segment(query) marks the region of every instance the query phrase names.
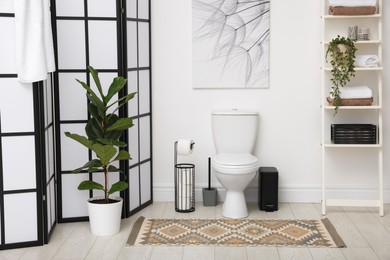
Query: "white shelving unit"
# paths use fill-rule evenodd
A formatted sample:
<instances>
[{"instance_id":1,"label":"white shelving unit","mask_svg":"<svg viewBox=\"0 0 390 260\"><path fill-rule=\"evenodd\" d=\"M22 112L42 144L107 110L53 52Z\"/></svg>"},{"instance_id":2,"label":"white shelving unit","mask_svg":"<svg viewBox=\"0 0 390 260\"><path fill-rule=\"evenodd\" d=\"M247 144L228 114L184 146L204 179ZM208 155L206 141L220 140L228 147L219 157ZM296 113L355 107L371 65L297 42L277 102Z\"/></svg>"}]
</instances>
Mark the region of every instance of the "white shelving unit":
<instances>
[{"instance_id":1,"label":"white shelving unit","mask_svg":"<svg viewBox=\"0 0 390 260\"><path fill-rule=\"evenodd\" d=\"M322 92L321 108L322 126L322 214L325 215L328 206L348 206L377 207L380 216L384 216L383 189L383 174L382 115L382 4L382 0L377 0L376 14L370 15L329 15L328 12L329 7L328 0L322 0L322 29L323 33L322 44ZM325 59L326 50L329 42L338 35L348 37L348 27L352 25L356 25L360 28L369 28L370 32L370 36L369 40L363 41L356 41L355 45L358 50L356 55L375 54L379 57L379 63L378 67L355 67L356 77L352 80L355 85L368 85L373 91L374 103L370 106L340 106L337 115L334 116L334 106L328 105L326 98L329 94L331 86L330 75L331 68ZM363 151L360 149L370 149L377 159L377 175L371 175L378 178L378 186L375 193L376 199L353 198L355 199L335 198L328 198L328 194L329 188L327 184L327 179L332 173L329 169L329 154L341 151L348 153L349 149ZM334 123L368 123L377 125L377 144L333 144L330 139L330 125ZM357 163L365 160L359 159Z\"/></svg>"}]
</instances>

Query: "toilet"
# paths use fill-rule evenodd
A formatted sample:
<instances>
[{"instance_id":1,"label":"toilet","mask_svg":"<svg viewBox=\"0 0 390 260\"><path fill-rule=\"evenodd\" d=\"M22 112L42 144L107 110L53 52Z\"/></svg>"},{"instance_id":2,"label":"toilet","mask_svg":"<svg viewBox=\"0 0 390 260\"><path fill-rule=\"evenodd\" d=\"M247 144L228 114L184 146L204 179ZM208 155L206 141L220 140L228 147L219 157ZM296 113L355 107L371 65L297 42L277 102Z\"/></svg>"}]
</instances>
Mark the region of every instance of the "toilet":
<instances>
[{"instance_id":1,"label":"toilet","mask_svg":"<svg viewBox=\"0 0 390 260\"><path fill-rule=\"evenodd\" d=\"M260 166L259 159L252 155L257 136L258 124L258 112L245 110L231 109L229 110L218 110L212 111L212 127L214 143L217 153L212 159L212 167L215 173L217 179L223 186L226 190L226 196L222 210L222 216L229 218L243 218L249 215L244 195L244 190L256 175Z\"/></svg>"}]
</instances>

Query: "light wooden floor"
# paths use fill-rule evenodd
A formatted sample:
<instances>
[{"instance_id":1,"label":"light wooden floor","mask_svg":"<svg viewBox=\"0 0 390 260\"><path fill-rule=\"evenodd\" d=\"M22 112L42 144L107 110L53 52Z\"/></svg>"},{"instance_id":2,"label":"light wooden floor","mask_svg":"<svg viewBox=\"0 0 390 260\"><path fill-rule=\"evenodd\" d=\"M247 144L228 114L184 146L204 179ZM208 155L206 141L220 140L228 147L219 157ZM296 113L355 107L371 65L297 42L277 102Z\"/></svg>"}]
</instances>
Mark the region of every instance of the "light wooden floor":
<instances>
[{"instance_id":1,"label":"light wooden floor","mask_svg":"<svg viewBox=\"0 0 390 260\"><path fill-rule=\"evenodd\" d=\"M193 260L213 259L217 260L288 259L302 260L315 259L349 259L353 260L390 259L390 205L385 205L385 217L379 217L376 209L358 208L329 208L327 215L348 247L344 249L272 247L203 247L193 246L183 247L147 246L129 247L125 246L128 235L134 222L138 216L144 216L150 218L221 218L221 203L216 207L203 207L202 203L197 203L195 213L177 213L174 209L174 203L164 203L158 202L148 207L129 219L123 220L120 233L110 237L97 237L90 234L88 222L58 224L49 244L44 246L0 251L0 259L24 259L28 260L63 259L128 259L141 260L145 259L168 260L180 259L185 260ZM298 219L321 219L320 204L302 204L280 203L278 211L271 213L259 211L256 204L249 204L250 212L249 218Z\"/></svg>"}]
</instances>

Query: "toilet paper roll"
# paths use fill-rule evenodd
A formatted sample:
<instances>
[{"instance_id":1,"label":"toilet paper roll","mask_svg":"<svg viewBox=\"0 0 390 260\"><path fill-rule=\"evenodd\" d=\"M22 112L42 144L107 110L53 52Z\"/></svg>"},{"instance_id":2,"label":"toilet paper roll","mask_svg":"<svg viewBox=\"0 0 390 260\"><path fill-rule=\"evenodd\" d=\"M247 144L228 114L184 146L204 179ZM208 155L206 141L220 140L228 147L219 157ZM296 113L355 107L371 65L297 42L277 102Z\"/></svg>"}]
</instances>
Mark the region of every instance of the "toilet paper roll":
<instances>
[{"instance_id":1,"label":"toilet paper roll","mask_svg":"<svg viewBox=\"0 0 390 260\"><path fill-rule=\"evenodd\" d=\"M193 140L189 139L180 139L177 143L177 154L182 155L188 155L192 153L193 152L194 144Z\"/></svg>"}]
</instances>

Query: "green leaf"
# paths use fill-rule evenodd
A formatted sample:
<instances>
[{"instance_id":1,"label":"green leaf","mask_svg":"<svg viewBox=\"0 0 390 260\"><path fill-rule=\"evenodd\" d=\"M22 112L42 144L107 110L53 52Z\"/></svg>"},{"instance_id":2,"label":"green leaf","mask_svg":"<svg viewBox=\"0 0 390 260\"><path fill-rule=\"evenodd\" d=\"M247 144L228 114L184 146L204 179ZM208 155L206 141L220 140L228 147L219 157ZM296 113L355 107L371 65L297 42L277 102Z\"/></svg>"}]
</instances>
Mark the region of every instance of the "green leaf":
<instances>
[{"instance_id":1,"label":"green leaf","mask_svg":"<svg viewBox=\"0 0 390 260\"><path fill-rule=\"evenodd\" d=\"M99 138L96 140L100 143L104 145L113 145L113 141L112 143L113 140L105 138Z\"/></svg>"},{"instance_id":2,"label":"green leaf","mask_svg":"<svg viewBox=\"0 0 390 260\"><path fill-rule=\"evenodd\" d=\"M106 119L107 124L106 125L106 129L110 127L116 123L119 119L119 116L116 114L108 114L107 117L107 121Z\"/></svg>"},{"instance_id":3,"label":"green leaf","mask_svg":"<svg viewBox=\"0 0 390 260\"><path fill-rule=\"evenodd\" d=\"M92 149L93 145L93 142L87 139L86 137L78 135L79 134L74 134L67 132L65 132L65 135L70 138L80 143L86 147L90 149Z\"/></svg>"},{"instance_id":4,"label":"green leaf","mask_svg":"<svg viewBox=\"0 0 390 260\"><path fill-rule=\"evenodd\" d=\"M125 130L133 126L133 123L131 118L121 118L118 120L106 130L109 132L112 131L118 131Z\"/></svg>"},{"instance_id":5,"label":"green leaf","mask_svg":"<svg viewBox=\"0 0 390 260\"><path fill-rule=\"evenodd\" d=\"M126 147L127 145L126 143L119 141L107 138L99 138L97 139L100 143L104 144L108 144L120 147Z\"/></svg>"},{"instance_id":6,"label":"green leaf","mask_svg":"<svg viewBox=\"0 0 390 260\"><path fill-rule=\"evenodd\" d=\"M116 140L112 140L112 144L119 147L125 147L128 145L126 143Z\"/></svg>"},{"instance_id":7,"label":"green leaf","mask_svg":"<svg viewBox=\"0 0 390 260\"><path fill-rule=\"evenodd\" d=\"M105 105L103 103L96 94L86 83L81 81L77 79L75 80L80 83L85 90L87 91L87 95L90 100L100 109L104 110L105 109Z\"/></svg>"},{"instance_id":8,"label":"green leaf","mask_svg":"<svg viewBox=\"0 0 390 260\"><path fill-rule=\"evenodd\" d=\"M117 100L108 106L108 108L112 106L117 103L119 104L115 109L113 112L113 113L117 111L118 109L124 105L135 96L136 92L132 92L134 93L130 93L123 97Z\"/></svg>"},{"instance_id":9,"label":"green leaf","mask_svg":"<svg viewBox=\"0 0 390 260\"><path fill-rule=\"evenodd\" d=\"M94 141L92 142L96 142L96 141L98 137L94 131L93 131L91 123L93 122L89 121L88 122L86 126L85 125L85 130L86 134L88 137L88 139Z\"/></svg>"},{"instance_id":10,"label":"green leaf","mask_svg":"<svg viewBox=\"0 0 390 260\"><path fill-rule=\"evenodd\" d=\"M104 102L104 96L101 85L100 80L98 75L98 71L95 70L92 66L88 66L88 71L89 69L90 73L92 76L97 87L101 97ZM106 105L108 101L104 104Z\"/></svg>"},{"instance_id":11,"label":"green leaf","mask_svg":"<svg viewBox=\"0 0 390 260\"><path fill-rule=\"evenodd\" d=\"M120 172L122 171L118 168L112 165L109 165L108 168L108 172Z\"/></svg>"},{"instance_id":12,"label":"green leaf","mask_svg":"<svg viewBox=\"0 0 390 260\"><path fill-rule=\"evenodd\" d=\"M121 146L122 148L123 144L125 146L128 144L119 141L119 140L122 136L123 135L123 131L112 131L106 134L106 139L108 139L112 140L113 144L117 146ZM121 144L122 145L117 144L114 142L120 142Z\"/></svg>"},{"instance_id":13,"label":"green leaf","mask_svg":"<svg viewBox=\"0 0 390 260\"><path fill-rule=\"evenodd\" d=\"M113 184L110 189L109 188L108 194L111 194L117 192L122 191L128 188L128 184L127 183L123 181L119 181L119 182Z\"/></svg>"},{"instance_id":14,"label":"green leaf","mask_svg":"<svg viewBox=\"0 0 390 260\"><path fill-rule=\"evenodd\" d=\"M91 167L87 169L89 170L88 171L89 173L102 172L102 169L101 168Z\"/></svg>"},{"instance_id":15,"label":"green leaf","mask_svg":"<svg viewBox=\"0 0 390 260\"><path fill-rule=\"evenodd\" d=\"M101 164L100 160L96 159L94 159L88 162L83 166L76 169L71 172L75 173L79 173L83 170L87 168L90 173L90 170L91 168L98 169L98 167L102 167L102 164Z\"/></svg>"},{"instance_id":16,"label":"green leaf","mask_svg":"<svg viewBox=\"0 0 390 260\"><path fill-rule=\"evenodd\" d=\"M102 165L107 165L109 164L111 159L116 155L117 151L114 146L110 145L93 144L92 148L90 149L92 150L96 153L97 157L101 160Z\"/></svg>"},{"instance_id":17,"label":"green leaf","mask_svg":"<svg viewBox=\"0 0 390 260\"><path fill-rule=\"evenodd\" d=\"M78 189L81 190L94 190L92 189L99 190L104 190L104 189L103 185L100 184L93 181L91 181L87 180L89 181L84 181L79 184Z\"/></svg>"},{"instance_id":18,"label":"green leaf","mask_svg":"<svg viewBox=\"0 0 390 260\"><path fill-rule=\"evenodd\" d=\"M120 150L117 156L114 160L114 161L123 160L130 160L132 159L129 153L125 150Z\"/></svg>"},{"instance_id":19,"label":"green leaf","mask_svg":"<svg viewBox=\"0 0 390 260\"><path fill-rule=\"evenodd\" d=\"M113 81L110 86L106 97L105 98L107 103L106 104L110 101L112 97L120 91L125 85L127 81L128 80L122 77L117 77L113 79Z\"/></svg>"},{"instance_id":20,"label":"green leaf","mask_svg":"<svg viewBox=\"0 0 390 260\"><path fill-rule=\"evenodd\" d=\"M102 118L100 114L99 113L98 109L95 104L94 104L90 102L89 104L88 102L88 110L92 117L96 118L97 120L102 121Z\"/></svg>"},{"instance_id":21,"label":"green leaf","mask_svg":"<svg viewBox=\"0 0 390 260\"><path fill-rule=\"evenodd\" d=\"M97 112L100 118L104 118L106 113L107 107L105 106L104 105L100 99L96 100L96 98L95 98L87 93L87 95L86 93L87 98L90 102L91 103L95 105L97 109Z\"/></svg>"},{"instance_id":22,"label":"green leaf","mask_svg":"<svg viewBox=\"0 0 390 260\"><path fill-rule=\"evenodd\" d=\"M88 128L87 136L91 138L91 137L92 136L96 136L98 138L103 138L104 134L102 127L98 121L94 118L91 118L88 122L87 124ZM87 126L86 129L87 131ZM92 131L93 133L90 132ZM91 134L91 136L89 135Z\"/></svg>"}]
</instances>

